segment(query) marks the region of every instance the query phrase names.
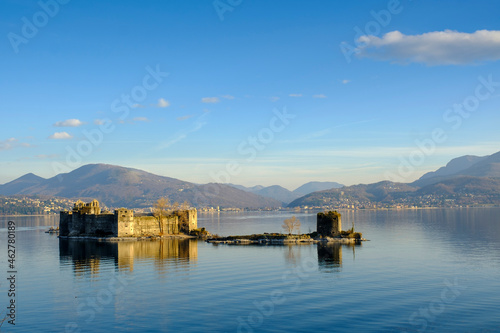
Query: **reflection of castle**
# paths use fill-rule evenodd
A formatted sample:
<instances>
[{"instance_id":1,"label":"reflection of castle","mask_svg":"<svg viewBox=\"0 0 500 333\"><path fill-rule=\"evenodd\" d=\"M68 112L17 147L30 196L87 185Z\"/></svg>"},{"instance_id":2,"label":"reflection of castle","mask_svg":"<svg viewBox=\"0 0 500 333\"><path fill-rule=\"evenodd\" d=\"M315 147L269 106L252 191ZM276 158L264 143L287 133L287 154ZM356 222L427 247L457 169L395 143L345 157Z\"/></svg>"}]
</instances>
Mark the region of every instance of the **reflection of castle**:
<instances>
[{"instance_id":1,"label":"reflection of castle","mask_svg":"<svg viewBox=\"0 0 500 333\"><path fill-rule=\"evenodd\" d=\"M98 200L94 200L88 204L81 201L76 202L72 211L60 211L60 236L104 236L127 237L135 237L168 234L175 234L184 233L189 234L190 231L197 228L197 210L177 210L166 216L140 215L134 216L133 210L122 208L115 210L114 213L107 212L101 213Z\"/></svg>"},{"instance_id":2,"label":"reflection of castle","mask_svg":"<svg viewBox=\"0 0 500 333\"><path fill-rule=\"evenodd\" d=\"M121 270L128 270L132 271L135 263L142 261L154 261L159 271L162 265L172 261L167 259L176 259L180 262L188 262L197 259L198 254L197 241L193 239L169 239L154 241L106 242L102 242L91 240L65 239L60 237L59 242L60 263L69 262L73 264L75 275L79 276L88 272L92 275L98 275L102 264L113 265Z\"/></svg>"},{"instance_id":3,"label":"reflection of castle","mask_svg":"<svg viewBox=\"0 0 500 333\"><path fill-rule=\"evenodd\" d=\"M330 269L339 270L342 266L342 249L352 249L354 257L355 253L355 248L362 245L360 244L349 244L327 243L318 243L317 246L318 264L320 268L326 269Z\"/></svg>"}]
</instances>

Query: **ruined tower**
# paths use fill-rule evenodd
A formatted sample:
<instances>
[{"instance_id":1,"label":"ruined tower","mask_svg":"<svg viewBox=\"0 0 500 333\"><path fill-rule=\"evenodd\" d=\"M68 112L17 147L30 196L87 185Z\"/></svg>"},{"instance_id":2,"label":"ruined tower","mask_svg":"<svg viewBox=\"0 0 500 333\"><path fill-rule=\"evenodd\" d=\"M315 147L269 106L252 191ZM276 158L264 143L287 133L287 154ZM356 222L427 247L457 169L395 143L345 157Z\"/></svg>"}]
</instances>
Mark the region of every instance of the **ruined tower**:
<instances>
[{"instance_id":1,"label":"ruined tower","mask_svg":"<svg viewBox=\"0 0 500 333\"><path fill-rule=\"evenodd\" d=\"M342 228L341 225L341 214L336 211L331 211L324 213L317 213L317 231L321 236L326 237L334 237L339 236Z\"/></svg>"}]
</instances>

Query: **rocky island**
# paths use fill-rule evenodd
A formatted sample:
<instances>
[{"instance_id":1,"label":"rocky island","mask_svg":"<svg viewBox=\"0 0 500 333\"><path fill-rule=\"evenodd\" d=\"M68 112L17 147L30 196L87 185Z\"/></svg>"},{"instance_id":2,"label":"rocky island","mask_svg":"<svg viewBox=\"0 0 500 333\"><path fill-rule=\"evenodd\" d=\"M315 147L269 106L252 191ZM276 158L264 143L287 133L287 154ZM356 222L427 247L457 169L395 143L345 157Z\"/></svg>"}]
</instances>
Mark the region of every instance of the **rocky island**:
<instances>
[{"instance_id":1,"label":"rocky island","mask_svg":"<svg viewBox=\"0 0 500 333\"><path fill-rule=\"evenodd\" d=\"M317 231L312 233L296 235L289 234L271 233L258 234L238 236L218 237L207 239L207 242L215 244L238 244L242 245L249 244L299 244L322 243L354 244L358 244L362 241L366 241L366 239L362 238L362 234L354 231L354 227L346 231L342 231L341 214L336 211L317 213Z\"/></svg>"}]
</instances>

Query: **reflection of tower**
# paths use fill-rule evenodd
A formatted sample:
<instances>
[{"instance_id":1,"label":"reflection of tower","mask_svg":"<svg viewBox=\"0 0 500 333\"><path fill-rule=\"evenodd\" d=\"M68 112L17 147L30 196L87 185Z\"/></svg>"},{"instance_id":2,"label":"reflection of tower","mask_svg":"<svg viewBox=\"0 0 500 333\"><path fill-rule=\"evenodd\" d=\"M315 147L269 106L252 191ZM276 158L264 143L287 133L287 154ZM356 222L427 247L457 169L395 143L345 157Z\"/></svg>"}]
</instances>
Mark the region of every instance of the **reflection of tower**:
<instances>
[{"instance_id":1,"label":"reflection of tower","mask_svg":"<svg viewBox=\"0 0 500 333\"><path fill-rule=\"evenodd\" d=\"M317 247L318 259L318 266L325 268L340 268L342 265L342 245L338 244L323 244L319 243Z\"/></svg>"},{"instance_id":2,"label":"reflection of tower","mask_svg":"<svg viewBox=\"0 0 500 333\"><path fill-rule=\"evenodd\" d=\"M196 260L198 256L197 247L197 240L189 239L178 242L180 243L179 244L179 258L181 258L191 260Z\"/></svg>"},{"instance_id":3,"label":"reflection of tower","mask_svg":"<svg viewBox=\"0 0 500 333\"><path fill-rule=\"evenodd\" d=\"M120 270L127 269L132 272L134 268L134 246L132 246L134 242L121 242L119 243L118 244L118 266Z\"/></svg>"},{"instance_id":4,"label":"reflection of tower","mask_svg":"<svg viewBox=\"0 0 500 333\"><path fill-rule=\"evenodd\" d=\"M362 243L350 244L326 243L319 243L317 246L318 260L318 264L321 269L328 269L334 271L339 271L342 266L343 258L342 247L348 247L352 248L353 260L355 259L355 251L356 247L360 247ZM349 252L343 253L347 255L350 253ZM347 249L348 252L351 249Z\"/></svg>"}]
</instances>

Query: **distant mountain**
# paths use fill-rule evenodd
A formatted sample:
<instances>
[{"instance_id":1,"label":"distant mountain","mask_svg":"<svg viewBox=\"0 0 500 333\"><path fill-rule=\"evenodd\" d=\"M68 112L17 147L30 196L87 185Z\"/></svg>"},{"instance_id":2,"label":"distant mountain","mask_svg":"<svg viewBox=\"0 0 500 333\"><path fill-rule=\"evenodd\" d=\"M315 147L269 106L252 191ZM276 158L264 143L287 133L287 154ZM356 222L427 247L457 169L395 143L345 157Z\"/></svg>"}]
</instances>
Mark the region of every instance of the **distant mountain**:
<instances>
[{"instance_id":1,"label":"distant mountain","mask_svg":"<svg viewBox=\"0 0 500 333\"><path fill-rule=\"evenodd\" d=\"M284 203L285 205L289 203L300 196L300 195L294 193L283 187L278 185L274 185L266 187L259 185L251 187L246 187L241 185L231 184L226 184L238 189L259 195L264 197L271 198L280 202Z\"/></svg>"},{"instance_id":2,"label":"distant mountain","mask_svg":"<svg viewBox=\"0 0 500 333\"><path fill-rule=\"evenodd\" d=\"M481 157L468 155L456 158L452 160L444 167L442 167L435 171L424 174L421 178L414 182L412 185L421 187L456 177L461 176L488 177L500 178L500 152L487 156Z\"/></svg>"},{"instance_id":3,"label":"distant mountain","mask_svg":"<svg viewBox=\"0 0 500 333\"><path fill-rule=\"evenodd\" d=\"M272 186L266 187L261 189L254 192L253 193L266 197L273 198L282 202L286 204L287 204L301 196L288 190L278 185L274 185Z\"/></svg>"},{"instance_id":4,"label":"distant mountain","mask_svg":"<svg viewBox=\"0 0 500 333\"><path fill-rule=\"evenodd\" d=\"M323 182L313 181L305 184L299 187L292 192L300 196L306 195L313 192L326 190L334 188L340 188L345 186L336 182Z\"/></svg>"},{"instance_id":5,"label":"distant mountain","mask_svg":"<svg viewBox=\"0 0 500 333\"><path fill-rule=\"evenodd\" d=\"M166 196L172 201L182 202L187 201L196 206L212 206L250 208L277 207L281 206L281 202L237 189L227 185L215 184L198 185L172 178L155 175L141 170L104 164L90 164L81 167L69 173L58 175L49 179L40 179L33 177L35 175L26 175L6 184L0 186L0 193L35 195L49 195L70 198L95 198L107 205L115 207L120 206L135 208L151 206L159 197Z\"/></svg>"},{"instance_id":6,"label":"distant mountain","mask_svg":"<svg viewBox=\"0 0 500 333\"><path fill-rule=\"evenodd\" d=\"M246 187L241 185L231 184L227 184L233 187L249 192L280 201L286 205L296 199L300 197L316 191L324 190L334 188L339 188L345 185L334 182L310 182L301 186L295 190L291 191L283 187L278 185L274 185L266 187L259 185L251 187Z\"/></svg>"},{"instance_id":7,"label":"distant mountain","mask_svg":"<svg viewBox=\"0 0 500 333\"><path fill-rule=\"evenodd\" d=\"M182 194L178 194L179 198L186 198L184 199L175 199L179 202L186 200L193 203L193 197L197 203L197 206L211 206L249 208L280 207L282 206L282 202L271 198L264 197L254 193L248 192L223 184L216 184L212 183L210 184L200 185L194 188L182 192Z\"/></svg>"},{"instance_id":8,"label":"distant mountain","mask_svg":"<svg viewBox=\"0 0 500 333\"><path fill-rule=\"evenodd\" d=\"M437 177L449 176L460 172L467 169L486 157L481 157L470 155L464 156L452 159L446 166L442 167L435 171L429 172L425 174L420 178L421 180L430 178Z\"/></svg>"},{"instance_id":9,"label":"distant mountain","mask_svg":"<svg viewBox=\"0 0 500 333\"><path fill-rule=\"evenodd\" d=\"M428 185L415 192L416 195L424 196L425 195L440 195L448 197L463 198L473 196L477 201L479 197L483 203L500 203L500 178L473 177L469 176L459 176L454 178L442 181L434 184Z\"/></svg>"},{"instance_id":10,"label":"distant mountain","mask_svg":"<svg viewBox=\"0 0 500 333\"><path fill-rule=\"evenodd\" d=\"M25 175L10 182L0 186L0 195L10 195L17 194L28 188L41 184L45 179L36 175L32 173L29 173Z\"/></svg>"},{"instance_id":11,"label":"distant mountain","mask_svg":"<svg viewBox=\"0 0 500 333\"><path fill-rule=\"evenodd\" d=\"M346 186L341 188L332 188L328 190L314 192L297 199L290 203L287 207L312 206L334 206L364 203L390 202L401 197L417 190L418 188L402 183L396 183L388 181L371 184L363 184L350 186Z\"/></svg>"},{"instance_id":12,"label":"distant mountain","mask_svg":"<svg viewBox=\"0 0 500 333\"><path fill-rule=\"evenodd\" d=\"M401 205L418 207L456 205L500 205L500 178L477 177L467 176L458 176L419 188L408 184L385 181L373 184L348 186L340 189L333 189L315 192L300 198L290 203L287 207L299 207L310 206L317 207L326 206L342 208L352 207L365 208L385 206L396 206Z\"/></svg>"},{"instance_id":13,"label":"distant mountain","mask_svg":"<svg viewBox=\"0 0 500 333\"><path fill-rule=\"evenodd\" d=\"M228 183L229 184L225 184L241 190L254 193L255 192L265 188L265 187L261 185L257 185L252 187L246 187L242 185L240 185Z\"/></svg>"},{"instance_id":14,"label":"distant mountain","mask_svg":"<svg viewBox=\"0 0 500 333\"><path fill-rule=\"evenodd\" d=\"M500 152L499 152L488 156L487 156L479 161L468 168L459 173L461 175L471 176L478 177L487 177L500 178Z\"/></svg>"},{"instance_id":15,"label":"distant mountain","mask_svg":"<svg viewBox=\"0 0 500 333\"><path fill-rule=\"evenodd\" d=\"M308 206L319 207L326 206L347 208L353 206L358 207L403 206L414 206L418 207L456 205L486 205L491 204L500 205L500 152L487 156L481 157L468 155L453 159L445 166L433 172L429 172L411 184L397 183L387 181L371 184L363 184L313 192L291 202L288 207L301 207Z\"/></svg>"}]
</instances>

